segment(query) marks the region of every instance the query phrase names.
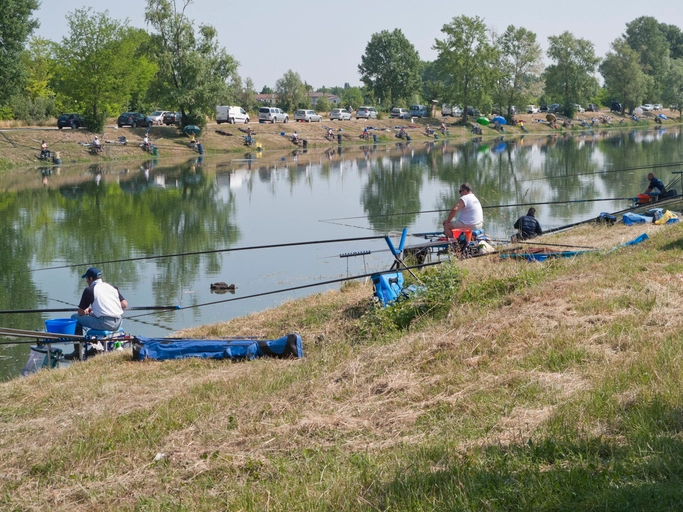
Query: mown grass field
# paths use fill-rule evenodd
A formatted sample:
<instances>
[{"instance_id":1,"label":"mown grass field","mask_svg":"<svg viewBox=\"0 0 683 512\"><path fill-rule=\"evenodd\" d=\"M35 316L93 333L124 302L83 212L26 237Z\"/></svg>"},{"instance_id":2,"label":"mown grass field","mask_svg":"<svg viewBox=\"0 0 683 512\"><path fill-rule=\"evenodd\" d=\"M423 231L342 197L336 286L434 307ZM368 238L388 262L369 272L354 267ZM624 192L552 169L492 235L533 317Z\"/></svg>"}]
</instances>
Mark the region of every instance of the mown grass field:
<instances>
[{"instance_id":1,"label":"mown grass field","mask_svg":"<svg viewBox=\"0 0 683 512\"><path fill-rule=\"evenodd\" d=\"M631 227L585 226L548 238L547 242L594 246L602 250L575 258L532 264L487 257L438 266L420 275L426 287L421 298L386 309L374 308L368 284L350 284L341 290L283 304L274 310L182 333L194 336L261 335L272 337L295 331L302 334L306 357L301 360L257 360L245 363L192 360L138 363L121 352L0 385L0 507L4 510L101 510L386 511L683 510L683 345L680 332L683 325L683 225ZM607 253L609 249L644 232L650 235L648 242Z\"/></svg>"}]
</instances>

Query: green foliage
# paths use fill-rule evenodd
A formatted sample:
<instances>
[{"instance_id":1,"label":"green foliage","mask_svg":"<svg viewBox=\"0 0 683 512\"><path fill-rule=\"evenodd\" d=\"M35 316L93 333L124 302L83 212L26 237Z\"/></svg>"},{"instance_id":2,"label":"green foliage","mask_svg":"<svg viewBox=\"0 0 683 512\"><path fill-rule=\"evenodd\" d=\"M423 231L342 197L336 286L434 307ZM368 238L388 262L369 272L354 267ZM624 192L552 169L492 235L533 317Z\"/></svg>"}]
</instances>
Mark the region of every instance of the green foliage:
<instances>
[{"instance_id":1,"label":"green foliage","mask_svg":"<svg viewBox=\"0 0 683 512\"><path fill-rule=\"evenodd\" d=\"M251 78L247 78L245 81L244 87L242 91L241 102L242 100L241 106L248 112L257 112L258 106L256 100L256 93L253 82Z\"/></svg>"},{"instance_id":2,"label":"green foliage","mask_svg":"<svg viewBox=\"0 0 683 512\"><path fill-rule=\"evenodd\" d=\"M389 107L400 103L409 101L414 95L419 93L421 86L419 54L399 28L391 32L386 30L372 35L361 58L361 63L358 67L361 76L361 80L374 94L380 104Z\"/></svg>"},{"instance_id":3,"label":"green foliage","mask_svg":"<svg viewBox=\"0 0 683 512\"><path fill-rule=\"evenodd\" d=\"M331 105L329 100L326 96L322 96L317 99L315 106L316 111L320 113L325 113L330 112L331 108Z\"/></svg>"},{"instance_id":4,"label":"green foliage","mask_svg":"<svg viewBox=\"0 0 683 512\"><path fill-rule=\"evenodd\" d=\"M292 111L298 108L308 108L308 98L306 94L306 88L299 74L290 69L281 78L277 80L275 89L277 96L277 105L285 111Z\"/></svg>"},{"instance_id":5,"label":"green foliage","mask_svg":"<svg viewBox=\"0 0 683 512\"><path fill-rule=\"evenodd\" d=\"M641 70L638 53L629 46L624 39L620 38L611 43L612 51L608 53L599 68L605 82L605 86L613 98L618 98L624 108L631 110L641 104L650 86L651 79Z\"/></svg>"},{"instance_id":6,"label":"green foliage","mask_svg":"<svg viewBox=\"0 0 683 512\"><path fill-rule=\"evenodd\" d=\"M344 90L341 96L341 102L344 107L351 106L356 109L360 106L364 105L364 100L362 92L360 88L356 87L349 87Z\"/></svg>"},{"instance_id":7,"label":"green foliage","mask_svg":"<svg viewBox=\"0 0 683 512\"><path fill-rule=\"evenodd\" d=\"M547 54L554 62L545 69L544 76L546 87L546 93L552 97L560 100L566 110L576 103L585 104L587 99L594 96L598 88L598 83L594 75L599 60L594 54L594 44L587 40L575 38L570 32L566 31L560 35L549 37L549 46Z\"/></svg>"},{"instance_id":8,"label":"green foliage","mask_svg":"<svg viewBox=\"0 0 683 512\"><path fill-rule=\"evenodd\" d=\"M495 66L498 60L498 51L490 42L488 35L488 30L482 18L477 17L460 16L455 18L448 24L444 25L441 30L445 35L444 39L435 41L434 49L438 50L437 65L444 81L446 90L444 99L451 104L459 104L463 106L463 122L467 122L467 105L474 105L481 109L491 106L490 93L499 73Z\"/></svg>"},{"instance_id":9,"label":"green foliage","mask_svg":"<svg viewBox=\"0 0 683 512\"><path fill-rule=\"evenodd\" d=\"M83 117L85 121L86 125L91 132L96 133L101 133L104 131L104 127L107 117L105 113L101 111L94 113L91 111L87 111Z\"/></svg>"},{"instance_id":10,"label":"green foliage","mask_svg":"<svg viewBox=\"0 0 683 512\"><path fill-rule=\"evenodd\" d=\"M25 71L26 79L24 86L24 90L27 97L31 99L42 98L50 98L54 97L54 91L51 84L54 73L55 62L54 55L54 43L45 39L36 37L31 39L27 50L22 53L22 65Z\"/></svg>"},{"instance_id":11,"label":"green foliage","mask_svg":"<svg viewBox=\"0 0 683 512\"><path fill-rule=\"evenodd\" d=\"M0 4L0 103L4 103L8 99L20 91L24 80L25 69L22 63L22 54L26 40L39 25L37 20L31 18L32 13L39 8L40 2L36 0L3 0Z\"/></svg>"},{"instance_id":12,"label":"green foliage","mask_svg":"<svg viewBox=\"0 0 683 512\"><path fill-rule=\"evenodd\" d=\"M26 95L18 95L11 98L9 103L12 113L12 117L15 119L31 122L44 121L56 115L55 104L54 98L50 97L40 97L32 98Z\"/></svg>"},{"instance_id":13,"label":"green foliage","mask_svg":"<svg viewBox=\"0 0 683 512\"><path fill-rule=\"evenodd\" d=\"M437 319L442 318L447 314L462 288L463 271L454 264L445 264L437 268L431 268L420 274L421 283L416 283L419 287L419 291L408 299L403 299L387 307L383 307L377 302L362 318L359 325L363 336L369 339L377 336L382 337L398 331L407 329L415 322L421 319Z\"/></svg>"},{"instance_id":14,"label":"green foliage","mask_svg":"<svg viewBox=\"0 0 683 512\"><path fill-rule=\"evenodd\" d=\"M540 77L542 70L542 50L536 39L536 34L524 28L517 28L511 24L497 40L499 52L499 60L494 92L494 103L507 113L510 107L516 105L521 107L541 95L543 88L543 83Z\"/></svg>"},{"instance_id":15,"label":"green foliage","mask_svg":"<svg viewBox=\"0 0 683 512\"><path fill-rule=\"evenodd\" d=\"M54 81L56 90L73 102L75 109L97 121L101 116L114 115L126 109L133 93L146 90L156 68L140 51L140 47L147 41L148 37L144 30L130 28L125 21L123 24L109 17L108 12L94 13L89 9L79 9L67 16L69 27L68 34L56 48L57 68Z\"/></svg>"},{"instance_id":16,"label":"green foliage","mask_svg":"<svg viewBox=\"0 0 683 512\"><path fill-rule=\"evenodd\" d=\"M679 117L682 112L683 106L683 59L676 59L671 61L671 65L665 77L662 95L663 101L672 106L679 112Z\"/></svg>"},{"instance_id":17,"label":"green foliage","mask_svg":"<svg viewBox=\"0 0 683 512\"><path fill-rule=\"evenodd\" d=\"M625 40L628 45L639 54L640 65L643 72L652 78L645 98L652 102L660 98L664 83L663 79L669 66L669 43L664 32L660 29L660 25L654 17L642 16L626 24Z\"/></svg>"},{"instance_id":18,"label":"green foliage","mask_svg":"<svg viewBox=\"0 0 683 512\"><path fill-rule=\"evenodd\" d=\"M149 97L156 104L180 111L182 115L181 125L196 124L205 125L207 116L214 116L217 103L232 104L237 100L241 91L241 82L237 74L238 62L222 48L218 46L216 29L209 25L200 25L197 31L185 12L192 0L182 0L182 6L178 8L175 1L165 0L147 0L145 19L157 33L151 36L150 51L154 57L158 66L158 70L149 90Z\"/></svg>"}]
</instances>

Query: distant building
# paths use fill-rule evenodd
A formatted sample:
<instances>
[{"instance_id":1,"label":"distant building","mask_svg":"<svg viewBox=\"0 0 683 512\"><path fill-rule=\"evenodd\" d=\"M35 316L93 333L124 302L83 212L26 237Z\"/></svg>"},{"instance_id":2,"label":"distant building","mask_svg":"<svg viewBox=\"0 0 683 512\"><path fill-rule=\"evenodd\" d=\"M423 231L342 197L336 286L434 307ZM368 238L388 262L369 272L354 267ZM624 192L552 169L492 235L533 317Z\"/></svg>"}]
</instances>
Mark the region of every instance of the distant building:
<instances>
[{"instance_id":1,"label":"distant building","mask_svg":"<svg viewBox=\"0 0 683 512\"><path fill-rule=\"evenodd\" d=\"M336 95L328 93L316 92L308 92L307 95L311 103L312 107L316 107L315 106L319 98L326 96L329 102L334 105L339 105L341 102L341 98Z\"/></svg>"},{"instance_id":2,"label":"distant building","mask_svg":"<svg viewBox=\"0 0 683 512\"><path fill-rule=\"evenodd\" d=\"M271 105L275 104L277 100L277 96L274 94L256 94L255 96L255 100L260 103Z\"/></svg>"}]
</instances>

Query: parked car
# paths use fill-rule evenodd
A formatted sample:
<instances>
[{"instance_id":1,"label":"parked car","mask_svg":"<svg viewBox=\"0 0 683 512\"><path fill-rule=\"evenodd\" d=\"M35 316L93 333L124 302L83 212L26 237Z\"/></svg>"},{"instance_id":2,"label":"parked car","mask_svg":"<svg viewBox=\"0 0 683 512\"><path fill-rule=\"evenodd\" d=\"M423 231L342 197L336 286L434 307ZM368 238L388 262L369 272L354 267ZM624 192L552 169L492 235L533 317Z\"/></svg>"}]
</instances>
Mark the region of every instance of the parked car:
<instances>
[{"instance_id":1,"label":"parked car","mask_svg":"<svg viewBox=\"0 0 683 512\"><path fill-rule=\"evenodd\" d=\"M350 121L352 117L350 113L345 109L339 108L334 108L330 113L330 120L340 120L338 121L348 120Z\"/></svg>"},{"instance_id":2,"label":"parked car","mask_svg":"<svg viewBox=\"0 0 683 512\"><path fill-rule=\"evenodd\" d=\"M124 112L118 117L117 124L119 128L126 126L130 126L133 128L140 126L151 126L152 122L143 114L139 112Z\"/></svg>"},{"instance_id":3,"label":"parked car","mask_svg":"<svg viewBox=\"0 0 683 512\"><path fill-rule=\"evenodd\" d=\"M74 129L85 127L85 122L81 115L71 113L73 114L64 114L60 115L57 121L57 125L58 129L63 129L64 127L68 127Z\"/></svg>"},{"instance_id":4,"label":"parked car","mask_svg":"<svg viewBox=\"0 0 683 512\"><path fill-rule=\"evenodd\" d=\"M621 103L614 101L613 100L610 104L610 111L612 112L617 111L615 112L620 112L623 110L622 107Z\"/></svg>"},{"instance_id":5,"label":"parked car","mask_svg":"<svg viewBox=\"0 0 683 512\"><path fill-rule=\"evenodd\" d=\"M408 110L403 108L392 108L390 113L390 117L393 118L405 119L410 117L410 114Z\"/></svg>"},{"instance_id":6,"label":"parked car","mask_svg":"<svg viewBox=\"0 0 683 512\"><path fill-rule=\"evenodd\" d=\"M599 110L598 106L596 104L590 103L589 103L586 109L586 111L591 112L598 112Z\"/></svg>"},{"instance_id":7,"label":"parked car","mask_svg":"<svg viewBox=\"0 0 683 512\"><path fill-rule=\"evenodd\" d=\"M663 109L663 105L661 104L654 104L653 106L653 110L661 110Z\"/></svg>"},{"instance_id":8,"label":"parked car","mask_svg":"<svg viewBox=\"0 0 683 512\"><path fill-rule=\"evenodd\" d=\"M158 110L153 112L147 116L147 120L152 122L152 124L159 125L161 125L163 121L163 116L168 112L166 111L160 111Z\"/></svg>"},{"instance_id":9,"label":"parked car","mask_svg":"<svg viewBox=\"0 0 683 512\"><path fill-rule=\"evenodd\" d=\"M491 113L495 115L499 115L503 116L510 115L514 115L518 112L515 106L509 106L511 107L493 108Z\"/></svg>"},{"instance_id":10,"label":"parked car","mask_svg":"<svg viewBox=\"0 0 683 512\"><path fill-rule=\"evenodd\" d=\"M247 112L242 108L238 106L216 106L216 115L215 119L217 124L226 123L234 124L238 122L246 124L250 122L250 118Z\"/></svg>"},{"instance_id":11,"label":"parked car","mask_svg":"<svg viewBox=\"0 0 683 512\"><path fill-rule=\"evenodd\" d=\"M654 105L650 104L642 104L640 108L644 111L650 111L654 110Z\"/></svg>"},{"instance_id":12,"label":"parked car","mask_svg":"<svg viewBox=\"0 0 683 512\"><path fill-rule=\"evenodd\" d=\"M577 112L581 113L585 112L585 109L579 104L573 104L574 111Z\"/></svg>"},{"instance_id":13,"label":"parked car","mask_svg":"<svg viewBox=\"0 0 683 512\"><path fill-rule=\"evenodd\" d=\"M272 122L270 123L281 122L287 123L289 118L287 113L286 113L279 108L273 107L260 107L258 113L259 123Z\"/></svg>"},{"instance_id":14,"label":"parked car","mask_svg":"<svg viewBox=\"0 0 683 512\"><path fill-rule=\"evenodd\" d=\"M539 112L548 112L548 105L546 104L541 104L541 106L539 108Z\"/></svg>"},{"instance_id":15,"label":"parked car","mask_svg":"<svg viewBox=\"0 0 683 512\"><path fill-rule=\"evenodd\" d=\"M534 105L527 105L526 108L526 112L529 114L535 114L539 112L538 108Z\"/></svg>"},{"instance_id":16,"label":"parked car","mask_svg":"<svg viewBox=\"0 0 683 512\"><path fill-rule=\"evenodd\" d=\"M441 112L443 117L450 116L454 117L458 117L462 116L463 112L462 108L458 105L454 105L442 104Z\"/></svg>"},{"instance_id":17,"label":"parked car","mask_svg":"<svg viewBox=\"0 0 683 512\"><path fill-rule=\"evenodd\" d=\"M357 109L356 114L356 119L364 118L365 119L377 119L378 113L375 107L362 106Z\"/></svg>"},{"instance_id":18,"label":"parked car","mask_svg":"<svg viewBox=\"0 0 683 512\"><path fill-rule=\"evenodd\" d=\"M409 109L409 113L411 117L416 117L420 118L425 117L429 117L429 113L427 107L423 105L411 105Z\"/></svg>"},{"instance_id":19,"label":"parked car","mask_svg":"<svg viewBox=\"0 0 683 512\"><path fill-rule=\"evenodd\" d=\"M170 125L179 123L181 120L181 113L179 112L166 112L166 113L163 117L163 123L166 125Z\"/></svg>"},{"instance_id":20,"label":"parked car","mask_svg":"<svg viewBox=\"0 0 683 512\"><path fill-rule=\"evenodd\" d=\"M556 113L560 112L561 108L561 105L559 104L552 104L548 106L548 112L551 113Z\"/></svg>"},{"instance_id":21,"label":"parked car","mask_svg":"<svg viewBox=\"0 0 683 512\"><path fill-rule=\"evenodd\" d=\"M473 117L479 117L481 114L479 110L471 106L468 106L467 109L467 115Z\"/></svg>"},{"instance_id":22,"label":"parked car","mask_svg":"<svg viewBox=\"0 0 683 512\"><path fill-rule=\"evenodd\" d=\"M293 120L297 121L312 122L322 122L322 116L313 110L296 110Z\"/></svg>"}]
</instances>

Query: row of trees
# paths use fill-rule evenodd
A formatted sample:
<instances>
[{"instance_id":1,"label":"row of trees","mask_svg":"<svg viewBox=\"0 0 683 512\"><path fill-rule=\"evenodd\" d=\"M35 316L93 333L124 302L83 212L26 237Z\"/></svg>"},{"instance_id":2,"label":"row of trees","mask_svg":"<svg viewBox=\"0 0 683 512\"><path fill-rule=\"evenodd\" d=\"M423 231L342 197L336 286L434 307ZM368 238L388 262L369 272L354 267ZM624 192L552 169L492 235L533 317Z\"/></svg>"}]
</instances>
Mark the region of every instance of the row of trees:
<instances>
[{"instance_id":1,"label":"row of trees","mask_svg":"<svg viewBox=\"0 0 683 512\"><path fill-rule=\"evenodd\" d=\"M384 109L415 103L445 102L464 106L473 105L486 112L496 108L503 112L528 103L562 103L568 116L573 114L573 104L620 102L628 109L645 102L683 105L683 34L678 27L661 23L651 17L640 17L627 24L625 33L612 43L611 50L602 60L595 56L593 43L566 32L549 38L547 56L551 63L544 68L542 50L534 31L510 25L501 35L491 31L480 17L458 16L441 29L442 36L433 43L438 57L432 62L421 61L417 51L400 29L372 34L358 68L364 87L322 88L317 91L338 94L344 105L374 104ZM252 112L258 105L253 82L248 78L243 82L237 71L238 62L218 45L216 28L206 24L196 27L188 12L193 0L146 0L145 17L149 32L90 9L77 10L67 16L68 34L59 43L30 37L38 22L30 17L39 6L38 0L4 0L0 5L0 42L0 118L39 119L67 110L83 113L94 130L102 126L106 118L127 109L145 111L158 107L180 110L183 124L203 124L217 104L238 103ZM280 107L287 110L310 107L309 93L314 89L290 69L277 81L273 90L265 86L261 92L275 94ZM322 112L331 107L324 96L315 106ZM601 88L597 77L598 70L605 81Z\"/></svg>"},{"instance_id":2,"label":"row of trees","mask_svg":"<svg viewBox=\"0 0 683 512\"><path fill-rule=\"evenodd\" d=\"M573 115L573 104L605 103L612 99L619 101L629 110L644 102L666 102L680 107L683 103L683 34L677 26L660 23L653 17L640 17L627 24L625 33L612 43L610 52L601 60L595 54L593 43L567 32L549 37L547 55L552 63L543 68L543 52L534 32L511 25L501 35L491 31L480 17L457 16L442 28L443 37L436 39L433 47L439 54L434 62L421 62L416 50L399 29L373 34L358 67L362 81L370 93L380 104L391 105L420 100L427 102L434 100L463 105L476 105L485 112L495 107L504 112L514 105L539 102L562 103L566 115ZM597 77L598 70L604 79L604 87L600 87Z\"/></svg>"}]
</instances>

